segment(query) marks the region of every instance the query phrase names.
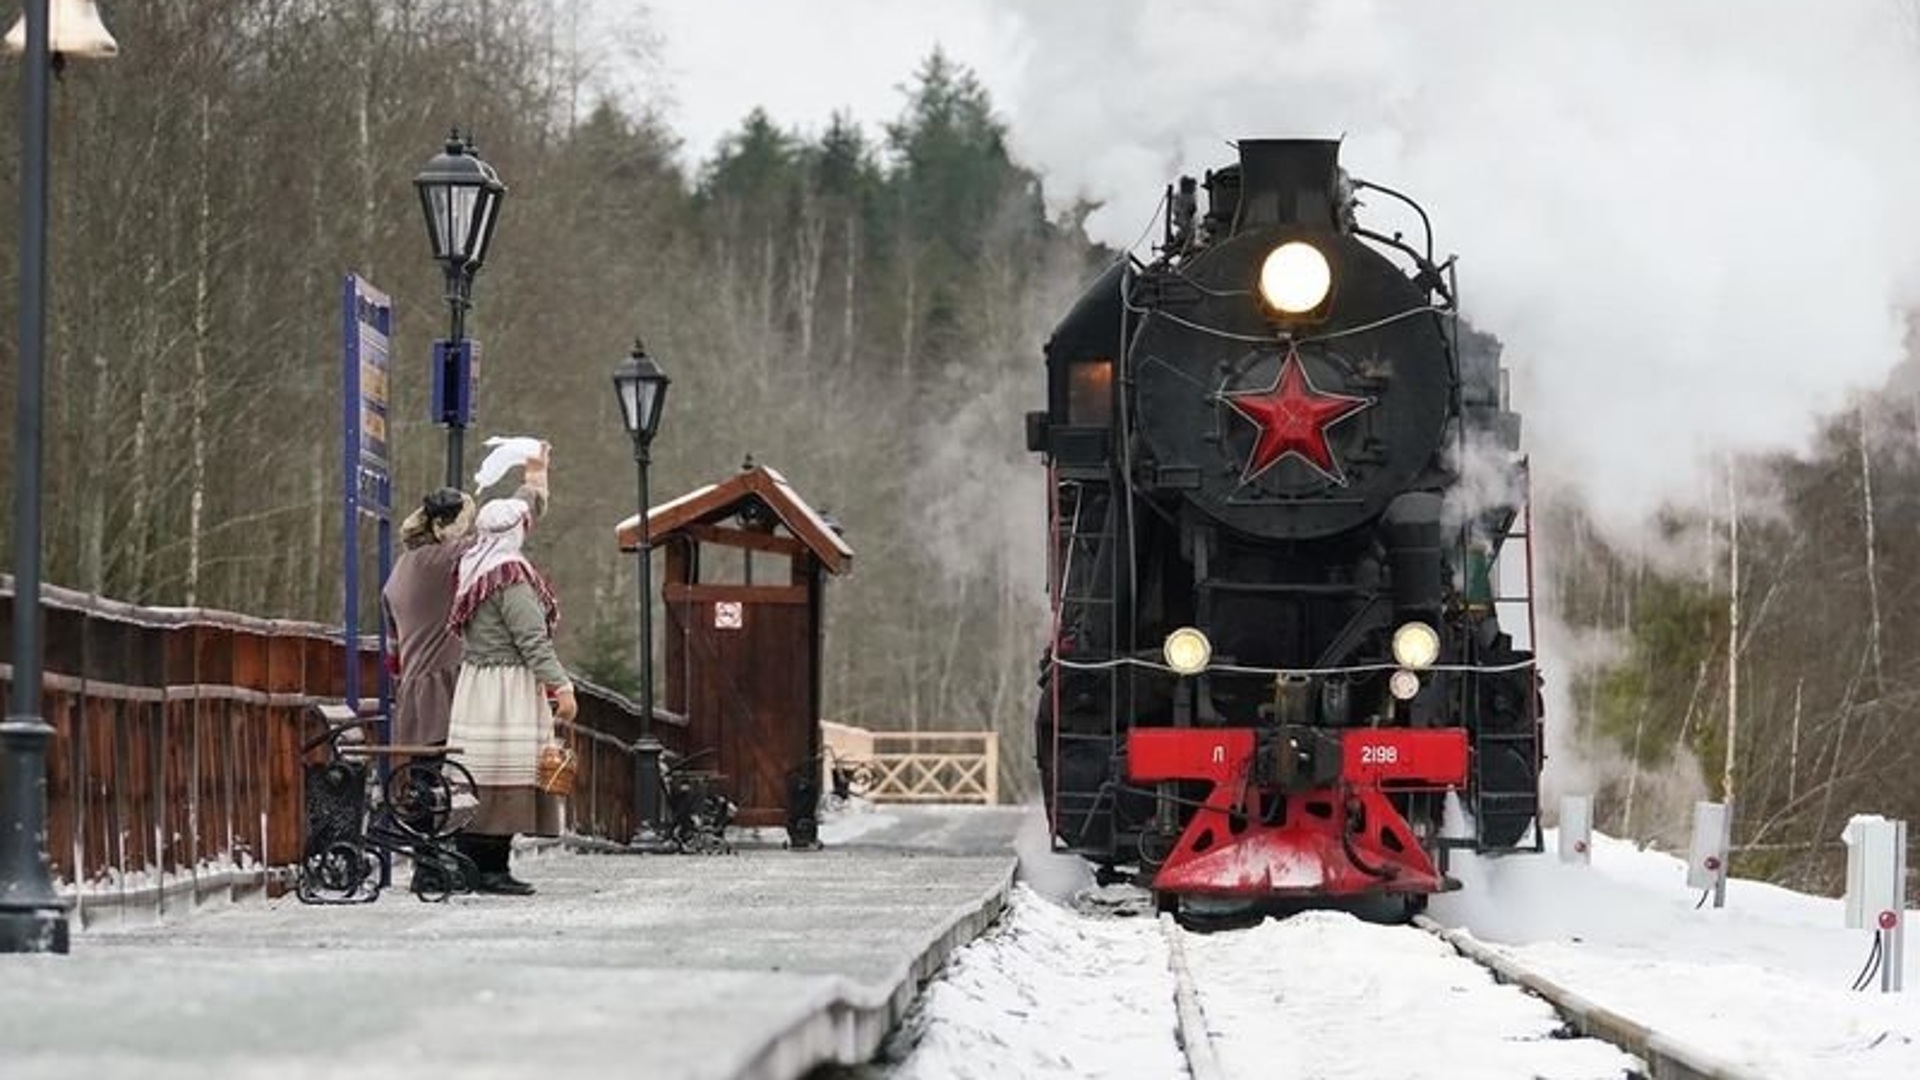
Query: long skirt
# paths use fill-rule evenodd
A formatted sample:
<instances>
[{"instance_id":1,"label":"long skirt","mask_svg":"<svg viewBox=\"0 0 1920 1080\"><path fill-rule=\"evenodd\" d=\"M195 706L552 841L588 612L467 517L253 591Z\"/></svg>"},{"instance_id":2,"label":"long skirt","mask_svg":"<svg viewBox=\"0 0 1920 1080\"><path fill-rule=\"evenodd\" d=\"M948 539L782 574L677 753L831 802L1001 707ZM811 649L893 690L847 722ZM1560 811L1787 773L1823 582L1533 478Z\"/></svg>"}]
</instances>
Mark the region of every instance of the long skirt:
<instances>
[{"instance_id":1,"label":"long skirt","mask_svg":"<svg viewBox=\"0 0 1920 1080\"><path fill-rule=\"evenodd\" d=\"M559 835L560 799L537 789L538 757L552 730L552 715L538 680L529 669L519 666L477 666L463 663L453 697L448 745L460 749L448 755L471 773L477 785L480 805L466 832L507 837L517 833L547 836Z\"/></svg>"}]
</instances>

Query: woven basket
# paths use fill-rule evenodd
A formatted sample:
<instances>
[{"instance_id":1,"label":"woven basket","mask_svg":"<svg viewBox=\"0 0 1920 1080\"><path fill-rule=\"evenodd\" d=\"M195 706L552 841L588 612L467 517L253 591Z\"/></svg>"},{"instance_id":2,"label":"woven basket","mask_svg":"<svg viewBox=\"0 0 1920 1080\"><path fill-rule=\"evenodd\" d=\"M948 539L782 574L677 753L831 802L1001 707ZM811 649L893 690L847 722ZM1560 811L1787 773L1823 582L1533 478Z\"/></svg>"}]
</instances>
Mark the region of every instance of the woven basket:
<instances>
[{"instance_id":1,"label":"woven basket","mask_svg":"<svg viewBox=\"0 0 1920 1080\"><path fill-rule=\"evenodd\" d=\"M555 743L549 743L543 747L539 761L536 780L537 786L544 792L563 797L571 795L574 789L578 768L577 756L571 748Z\"/></svg>"}]
</instances>

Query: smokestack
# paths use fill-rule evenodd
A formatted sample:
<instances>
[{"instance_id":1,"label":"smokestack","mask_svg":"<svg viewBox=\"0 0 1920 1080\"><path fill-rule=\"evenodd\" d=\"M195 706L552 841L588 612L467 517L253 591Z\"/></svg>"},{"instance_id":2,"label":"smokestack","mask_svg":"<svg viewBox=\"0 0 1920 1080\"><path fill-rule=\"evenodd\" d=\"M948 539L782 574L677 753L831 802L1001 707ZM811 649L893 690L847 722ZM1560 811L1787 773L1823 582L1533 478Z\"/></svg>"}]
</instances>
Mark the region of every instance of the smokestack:
<instances>
[{"instance_id":1,"label":"smokestack","mask_svg":"<svg viewBox=\"0 0 1920 1080\"><path fill-rule=\"evenodd\" d=\"M1240 165L1237 231L1253 227L1287 224L1335 230L1339 227L1338 158L1340 143L1335 140L1240 140Z\"/></svg>"}]
</instances>

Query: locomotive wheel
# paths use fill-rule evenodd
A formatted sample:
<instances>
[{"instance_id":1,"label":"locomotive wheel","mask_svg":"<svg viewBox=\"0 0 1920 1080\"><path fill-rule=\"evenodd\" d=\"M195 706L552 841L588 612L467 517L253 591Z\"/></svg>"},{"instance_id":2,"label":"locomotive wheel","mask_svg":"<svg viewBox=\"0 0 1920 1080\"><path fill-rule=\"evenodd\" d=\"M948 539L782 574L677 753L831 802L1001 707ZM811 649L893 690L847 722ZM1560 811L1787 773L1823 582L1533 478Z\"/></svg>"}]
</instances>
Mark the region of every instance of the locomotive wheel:
<instances>
[{"instance_id":1,"label":"locomotive wheel","mask_svg":"<svg viewBox=\"0 0 1920 1080\"><path fill-rule=\"evenodd\" d=\"M1272 905L1263 901L1248 899L1220 899L1200 897L1188 897L1183 900L1171 894L1156 894L1157 899L1164 895L1172 906L1161 909L1173 913L1176 921L1183 929L1199 934L1248 929L1258 925L1273 913Z\"/></svg>"}]
</instances>

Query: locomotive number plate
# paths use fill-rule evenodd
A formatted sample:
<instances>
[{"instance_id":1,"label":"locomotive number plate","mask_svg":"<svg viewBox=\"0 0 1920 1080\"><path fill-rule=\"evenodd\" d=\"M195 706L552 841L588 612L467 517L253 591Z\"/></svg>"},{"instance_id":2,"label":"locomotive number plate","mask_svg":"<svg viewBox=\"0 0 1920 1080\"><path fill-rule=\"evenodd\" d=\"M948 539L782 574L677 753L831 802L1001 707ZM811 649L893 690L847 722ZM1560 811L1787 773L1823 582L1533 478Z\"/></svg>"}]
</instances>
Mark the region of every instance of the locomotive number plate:
<instances>
[{"instance_id":1,"label":"locomotive number plate","mask_svg":"<svg viewBox=\"0 0 1920 1080\"><path fill-rule=\"evenodd\" d=\"M1468 747L1467 732L1459 728L1430 729L1375 729L1348 733L1344 739L1342 775L1346 780L1377 784L1390 782L1455 787L1467 779Z\"/></svg>"}]
</instances>

